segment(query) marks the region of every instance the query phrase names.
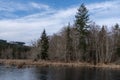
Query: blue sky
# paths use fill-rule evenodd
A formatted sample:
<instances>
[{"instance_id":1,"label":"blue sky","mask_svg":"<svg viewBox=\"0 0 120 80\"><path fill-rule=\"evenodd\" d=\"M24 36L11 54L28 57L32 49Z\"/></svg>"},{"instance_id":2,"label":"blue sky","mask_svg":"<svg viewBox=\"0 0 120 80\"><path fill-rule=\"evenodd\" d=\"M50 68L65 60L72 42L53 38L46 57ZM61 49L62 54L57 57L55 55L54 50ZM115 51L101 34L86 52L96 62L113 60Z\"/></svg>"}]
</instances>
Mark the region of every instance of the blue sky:
<instances>
[{"instance_id":1,"label":"blue sky","mask_svg":"<svg viewBox=\"0 0 120 80\"><path fill-rule=\"evenodd\" d=\"M71 25L74 22L75 18L74 16L81 3L84 3L88 9L89 10L90 18L91 21L96 22L96 24L101 25L105 25L112 26L116 23L120 23L120 9L119 11L120 5L120 0L0 0L0 39L4 39L10 41L23 41L27 43L31 43L30 42L39 38L42 31L43 31L44 27L49 35L50 33L50 35L59 31L70 22L71 22Z\"/></svg>"}]
</instances>

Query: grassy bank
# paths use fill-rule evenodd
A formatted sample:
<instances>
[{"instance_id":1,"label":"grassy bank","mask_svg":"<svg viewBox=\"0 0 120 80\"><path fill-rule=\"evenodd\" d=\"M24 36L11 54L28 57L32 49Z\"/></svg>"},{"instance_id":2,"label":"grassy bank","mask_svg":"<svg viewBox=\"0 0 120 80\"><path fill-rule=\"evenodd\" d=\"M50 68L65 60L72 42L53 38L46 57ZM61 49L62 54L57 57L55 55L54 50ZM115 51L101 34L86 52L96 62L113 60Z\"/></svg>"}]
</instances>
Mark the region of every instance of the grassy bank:
<instances>
[{"instance_id":1,"label":"grassy bank","mask_svg":"<svg viewBox=\"0 0 120 80\"><path fill-rule=\"evenodd\" d=\"M92 67L103 68L107 68L120 69L120 65L110 64L105 65L107 64L101 64L93 65L88 63L74 62L68 63L62 62L48 61L44 61L38 60L40 61L26 60L17 60L19 59L15 60L12 60L8 59L10 60L4 59L0 59L0 64L2 64L6 66L6 67L15 66L19 68L25 67L29 67L36 66L34 67L45 66L52 66L59 67L63 66L64 68L64 66L71 67Z\"/></svg>"}]
</instances>

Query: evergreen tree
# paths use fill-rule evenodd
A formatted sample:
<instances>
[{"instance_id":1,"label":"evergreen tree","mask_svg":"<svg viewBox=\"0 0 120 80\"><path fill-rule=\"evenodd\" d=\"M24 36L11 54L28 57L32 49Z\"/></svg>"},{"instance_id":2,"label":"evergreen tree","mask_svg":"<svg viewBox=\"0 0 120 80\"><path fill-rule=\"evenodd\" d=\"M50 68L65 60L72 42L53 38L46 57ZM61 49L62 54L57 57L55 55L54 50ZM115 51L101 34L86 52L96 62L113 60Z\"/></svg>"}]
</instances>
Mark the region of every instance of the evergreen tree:
<instances>
[{"instance_id":1,"label":"evergreen tree","mask_svg":"<svg viewBox=\"0 0 120 80\"><path fill-rule=\"evenodd\" d=\"M41 42L40 46L41 44L41 59L45 59L44 60L48 59L48 51L49 45L48 36L46 35L46 31L44 30L41 36L40 44Z\"/></svg>"},{"instance_id":2,"label":"evergreen tree","mask_svg":"<svg viewBox=\"0 0 120 80\"><path fill-rule=\"evenodd\" d=\"M114 44L115 52L119 57L120 55L120 28L119 24L116 24L114 27Z\"/></svg>"},{"instance_id":3,"label":"evergreen tree","mask_svg":"<svg viewBox=\"0 0 120 80\"><path fill-rule=\"evenodd\" d=\"M84 60L85 60L85 55L87 46L86 41L87 36L88 32L88 30L89 26L88 28L89 19L88 10L87 9L84 5L83 3L78 10L78 11L75 17L76 19L75 24L78 31L78 39L79 37L78 49L81 51L78 51L82 53L82 55L81 55Z\"/></svg>"},{"instance_id":4,"label":"evergreen tree","mask_svg":"<svg viewBox=\"0 0 120 80\"><path fill-rule=\"evenodd\" d=\"M66 30L66 58L67 62L71 60L73 60L73 55L72 54L73 52L72 39L70 35L71 30L70 29L70 24L69 24Z\"/></svg>"}]
</instances>

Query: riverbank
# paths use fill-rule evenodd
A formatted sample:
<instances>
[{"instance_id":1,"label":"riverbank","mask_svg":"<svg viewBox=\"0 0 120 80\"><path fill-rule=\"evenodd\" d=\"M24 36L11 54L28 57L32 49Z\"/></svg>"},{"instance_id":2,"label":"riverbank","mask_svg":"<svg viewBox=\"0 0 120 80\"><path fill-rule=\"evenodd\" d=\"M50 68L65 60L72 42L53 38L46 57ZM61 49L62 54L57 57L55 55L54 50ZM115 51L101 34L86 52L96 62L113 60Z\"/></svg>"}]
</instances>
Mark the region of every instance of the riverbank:
<instances>
[{"instance_id":1,"label":"riverbank","mask_svg":"<svg viewBox=\"0 0 120 80\"><path fill-rule=\"evenodd\" d=\"M5 65L6 67L15 66L19 68L25 67L29 67L36 66L34 67L45 66L52 66L59 67L63 66L64 68L64 66L69 67L90 67L105 68L120 69L120 65L110 64L106 64L108 65L104 64L101 64L93 65L89 63L74 62L68 63L62 62L48 61L44 61L38 60L40 61L26 60L20 60L16 59L18 60L14 59L15 60L7 59L9 60L5 59L0 59L0 63L1 65Z\"/></svg>"}]
</instances>

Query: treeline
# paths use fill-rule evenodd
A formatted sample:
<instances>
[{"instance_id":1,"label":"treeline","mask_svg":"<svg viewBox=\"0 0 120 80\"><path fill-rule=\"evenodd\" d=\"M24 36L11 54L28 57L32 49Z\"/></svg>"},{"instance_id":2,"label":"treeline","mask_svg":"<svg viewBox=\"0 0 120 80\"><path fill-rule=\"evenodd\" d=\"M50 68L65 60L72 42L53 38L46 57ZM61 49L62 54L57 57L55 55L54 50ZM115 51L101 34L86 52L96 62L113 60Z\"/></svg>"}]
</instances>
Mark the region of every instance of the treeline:
<instances>
[{"instance_id":1,"label":"treeline","mask_svg":"<svg viewBox=\"0 0 120 80\"><path fill-rule=\"evenodd\" d=\"M22 42L8 42L5 40L0 40L0 59L24 59L28 58L28 55L31 55L27 52L30 51L31 47L23 45L26 43Z\"/></svg>"},{"instance_id":2,"label":"treeline","mask_svg":"<svg viewBox=\"0 0 120 80\"><path fill-rule=\"evenodd\" d=\"M70 25L70 23L65 27L58 33L54 34L51 36L49 36L47 35L45 29L43 32L38 40L39 41L34 42L32 46L32 47L25 46L21 45L13 45L1 46L1 44L0 43L1 48L0 53L0 58L4 58L19 59L32 59L36 60L36 61L40 59L45 60L61 61L68 62L79 61L83 62L87 62L95 64L100 63L109 63L113 62L118 61L120 60L120 28L119 24L115 24L114 26L109 27L105 25L101 26L98 25L90 21L88 11L84 4L82 4L78 10L75 16L76 20L75 20L74 24Z\"/></svg>"},{"instance_id":3,"label":"treeline","mask_svg":"<svg viewBox=\"0 0 120 80\"><path fill-rule=\"evenodd\" d=\"M58 61L63 61L67 62L78 61L94 63L94 64L101 63L110 63L119 60L120 56L120 28L118 24L115 24L115 25L111 27L107 27L106 25L100 26L95 24L90 21L88 11L86 7L85 7L83 3L78 10L77 14L75 16L76 19L74 24L72 25L68 24L68 26L64 27L60 32L48 37L45 32L45 29L43 32L40 39L34 44L34 48L32 49L32 53L33 53L32 57L34 56L35 59L46 59Z\"/></svg>"}]
</instances>

